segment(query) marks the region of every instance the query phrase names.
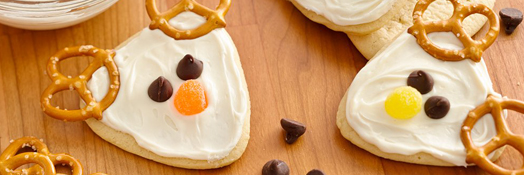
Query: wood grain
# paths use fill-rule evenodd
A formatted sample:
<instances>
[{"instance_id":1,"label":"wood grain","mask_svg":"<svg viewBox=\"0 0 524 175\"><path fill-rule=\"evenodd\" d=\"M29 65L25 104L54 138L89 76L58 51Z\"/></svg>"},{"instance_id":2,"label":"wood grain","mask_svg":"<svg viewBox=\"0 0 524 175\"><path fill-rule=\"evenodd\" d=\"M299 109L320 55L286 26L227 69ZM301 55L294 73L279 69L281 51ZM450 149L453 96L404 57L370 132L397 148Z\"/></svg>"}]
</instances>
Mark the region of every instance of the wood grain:
<instances>
[{"instance_id":1,"label":"wood grain","mask_svg":"<svg viewBox=\"0 0 524 175\"><path fill-rule=\"evenodd\" d=\"M272 159L281 159L288 163L292 174L303 175L313 168L321 169L327 174L486 174L477 167L448 168L416 165L381 159L353 145L342 137L334 122L338 104L356 74L367 62L354 47L345 34L332 31L307 19L286 0L235 0L227 18L228 30L238 48L248 84L252 102L251 139L246 152L240 160L230 166L221 169L202 171L179 169L153 162L126 152L106 142L94 134L84 122L73 122L65 123L46 116L40 111L39 96L50 82L44 72L47 59L62 47L84 44L91 44L101 48L113 48L149 24L143 1L131 0L120 0L116 5L89 21L64 29L45 31L28 31L0 25L0 147L3 151L12 139L28 136L43 138L53 152L68 152L84 163L87 173L102 172L115 175L125 174L259 174L265 162ZM496 90L506 96L524 100L524 64L521 57L524 43L524 30L520 26L513 35L507 36L502 32L496 43L484 54ZM292 146L283 142L283 132L279 125L280 118L289 118L303 122L308 126L307 133ZM522 156L513 149L508 149L497 162L505 167L518 168L522 163ZM70 109L78 106L78 97L73 93L63 93L53 99L54 104ZM77 74L88 62L87 58L62 63L62 71L71 74ZM522 115L511 113L509 123L514 132L524 134ZM524 0L498 0L495 10L505 7L514 7L524 10ZM177 1L160 0L160 6L165 10ZM217 4L216 0L198 1L210 6Z\"/></svg>"}]
</instances>

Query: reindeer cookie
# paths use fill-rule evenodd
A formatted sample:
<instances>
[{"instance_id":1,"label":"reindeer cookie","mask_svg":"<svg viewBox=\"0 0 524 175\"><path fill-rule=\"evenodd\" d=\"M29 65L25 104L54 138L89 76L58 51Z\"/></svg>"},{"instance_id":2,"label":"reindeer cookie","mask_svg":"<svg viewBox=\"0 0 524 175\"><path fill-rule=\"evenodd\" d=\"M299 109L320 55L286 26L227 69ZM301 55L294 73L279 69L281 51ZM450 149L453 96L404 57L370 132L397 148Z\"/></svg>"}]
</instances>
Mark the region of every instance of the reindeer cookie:
<instances>
[{"instance_id":1,"label":"reindeer cookie","mask_svg":"<svg viewBox=\"0 0 524 175\"><path fill-rule=\"evenodd\" d=\"M169 11L160 14L156 8L154 0L147 0L146 7L152 21L150 26L123 43L115 51L99 49L92 46L65 48L50 59L47 71L54 83L42 94L42 103L44 112L52 117L68 121L86 120L89 126L102 138L127 151L152 160L177 167L196 169L207 169L223 167L232 163L241 157L247 145L249 137L250 102L246 83L236 47L225 29L224 17L230 6L231 0L221 0L216 10L211 10L192 0L183 0ZM80 55L87 55L95 58L92 64L79 77L66 77L56 70L57 63L64 59ZM80 110L65 110L52 106L49 102L55 92L71 89L79 93L85 104Z\"/></svg>"},{"instance_id":2,"label":"reindeer cookie","mask_svg":"<svg viewBox=\"0 0 524 175\"><path fill-rule=\"evenodd\" d=\"M322 24L336 31L340 31L346 33L358 50L368 59L372 58L379 50L388 45L400 34L413 24L411 13L417 1L418 0L339 0L335 1L327 0L290 0L305 16L314 21ZM438 0L428 8L425 18L427 21L433 20L442 20L451 16L451 4L446 0ZM475 34L485 24L486 20L482 15L473 15L466 19L463 26L470 35ZM460 0L466 3L478 3L493 7L495 0Z\"/></svg>"},{"instance_id":3,"label":"reindeer cookie","mask_svg":"<svg viewBox=\"0 0 524 175\"><path fill-rule=\"evenodd\" d=\"M83 175L83 168L80 162L71 156L65 153L55 154L50 153L46 145L40 140L34 137L23 137L16 140L13 140L0 156L0 174L4 175L21 174L28 174L32 175L35 174L56 175L57 173L55 167L57 165L66 165L70 167L72 175ZM20 150L26 147L31 148L34 152L24 152L20 153ZM31 163L36 165L23 169L19 168L20 166L31 164ZM95 173L94 175L106 175L102 173Z\"/></svg>"},{"instance_id":4,"label":"reindeer cookie","mask_svg":"<svg viewBox=\"0 0 524 175\"><path fill-rule=\"evenodd\" d=\"M455 0L451 0L455 10L451 18L441 21L424 21L423 14L434 0L420 0L413 13L414 25L408 30L401 33L395 41L379 53L358 73L340 104L337 116L337 124L344 137L356 145L378 156L394 160L412 163L441 166L465 166L474 163L485 169L489 163L479 163L482 161L489 162L498 158L503 149L496 149L503 146L512 135L507 133L501 137L502 131L507 131L501 108L524 111L522 103L514 100L509 102L499 102L503 105L494 105L502 99L493 89L489 75L481 55L495 40L499 31L499 20L495 13L487 6L480 4L462 4ZM483 39L473 40L463 27L461 21L468 16L476 12L489 18L490 29ZM510 142L520 150L524 150L524 143ZM487 143L487 149L476 149ZM489 117L492 110L494 118ZM493 110L487 108L493 106Z\"/></svg>"}]
</instances>

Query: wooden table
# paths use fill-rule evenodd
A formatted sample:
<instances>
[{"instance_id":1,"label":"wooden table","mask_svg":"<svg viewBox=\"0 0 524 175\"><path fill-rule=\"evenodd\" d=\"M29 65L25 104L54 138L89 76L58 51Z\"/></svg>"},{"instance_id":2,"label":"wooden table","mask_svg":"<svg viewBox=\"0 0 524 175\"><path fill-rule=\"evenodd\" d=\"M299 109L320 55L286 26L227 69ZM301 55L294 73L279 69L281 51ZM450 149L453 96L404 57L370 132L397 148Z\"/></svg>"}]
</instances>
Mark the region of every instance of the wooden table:
<instances>
[{"instance_id":1,"label":"wooden table","mask_svg":"<svg viewBox=\"0 0 524 175\"><path fill-rule=\"evenodd\" d=\"M120 0L117 4L102 14L86 22L69 28L47 31L27 31L0 25L0 147L3 151L12 139L28 136L42 137L53 152L68 152L84 163L87 173L102 172L114 175L133 174L260 174L262 166L270 159L281 159L288 163L292 174L305 175L310 169L321 169L329 175L344 174L486 174L478 167L462 168L450 168L416 165L381 159L353 145L342 137L335 123L335 116L339 102L356 74L367 62L343 33L335 32L306 18L290 3L284 0L235 0L227 18L227 29L238 48L249 88L252 103L251 138L247 149L241 159L230 166L215 170L198 171L175 168L150 161L126 152L101 139L83 122L64 122L45 116L40 109L39 96L50 82L44 72L47 59L62 47L86 44L91 44L101 48L113 48L146 26L150 21L146 14L143 0ZM524 29L520 26L513 35L508 36L502 32L497 41L484 55L496 90L506 96L524 100L524 62L521 57L524 40ZM289 145L283 141L283 132L279 124L280 118L291 118L305 123L309 129L295 144ZM522 166L522 157L513 149L508 149L497 162L505 167L516 168ZM70 109L77 107L79 102L77 95L66 92L52 99L57 105ZM87 64L86 60L78 59L61 64L64 73L76 74ZM524 0L499 0L496 4L496 10L506 7L517 7L524 11ZM512 115L508 118L512 129L518 133L524 133L522 115ZM176 3L160 0L163 10ZM204 4L211 6L217 4L219 0L206 0Z\"/></svg>"}]
</instances>

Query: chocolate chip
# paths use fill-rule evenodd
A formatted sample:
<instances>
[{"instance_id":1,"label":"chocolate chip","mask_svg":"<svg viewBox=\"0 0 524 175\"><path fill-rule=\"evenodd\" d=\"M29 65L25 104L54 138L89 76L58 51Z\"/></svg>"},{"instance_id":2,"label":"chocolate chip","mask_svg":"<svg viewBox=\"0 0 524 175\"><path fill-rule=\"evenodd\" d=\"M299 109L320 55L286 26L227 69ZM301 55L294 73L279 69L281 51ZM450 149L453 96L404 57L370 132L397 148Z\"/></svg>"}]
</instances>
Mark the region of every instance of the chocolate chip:
<instances>
[{"instance_id":1,"label":"chocolate chip","mask_svg":"<svg viewBox=\"0 0 524 175\"><path fill-rule=\"evenodd\" d=\"M178 64L176 72L179 78L183 80L197 79L202 74L203 70L203 63L202 61L195 58L192 55L188 54L184 56L184 57Z\"/></svg>"},{"instance_id":2,"label":"chocolate chip","mask_svg":"<svg viewBox=\"0 0 524 175\"><path fill-rule=\"evenodd\" d=\"M325 175L322 171L317 169L314 169L310 171L305 175Z\"/></svg>"},{"instance_id":3,"label":"chocolate chip","mask_svg":"<svg viewBox=\"0 0 524 175\"><path fill-rule=\"evenodd\" d=\"M162 76L161 76L156 79L156 80L152 82L148 89L148 94L150 98L154 101L158 102L162 102L166 101L172 96L173 92L173 88L170 82Z\"/></svg>"},{"instance_id":4,"label":"chocolate chip","mask_svg":"<svg viewBox=\"0 0 524 175\"><path fill-rule=\"evenodd\" d=\"M288 144L291 144L295 142L300 136L304 134L306 130L306 126L303 124L289 119L285 119L285 118L280 121L282 128L286 131L286 135L285 140Z\"/></svg>"},{"instance_id":5,"label":"chocolate chip","mask_svg":"<svg viewBox=\"0 0 524 175\"><path fill-rule=\"evenodd\" d=\"M521 11L517 9L513 8L503 8L499 13L501 17L502 21L505 26L505 30L506 34L512 34L518 25L522 22L523 18L523 15Z\"/></svg>"},{"instance_id":6,"label":"chocolate chip","mask_svg":"<svg viewBox=\"0 0 524 175\"><path fill-rule=\"evenodd\" d=\"M426 102L424 106L425 112L427 116L433 119L440 119L446 116L450 109L450 103L448 99L444 97L440 96L432 96L434 97L430 97Z\"/></svg>"},{"instance_id":7,"label":"chocolate chip","mask_svg":"<svg viewBox=\"0 0 524 175\"><path fill-rule=\"evenodd\" d=\"M276 159L269 161L263 166L262 173L262 175L289 175L289 168L286 163L280 160Z\"/></svg>"},{"instance_id":8,"label":"chocolate chip","mask_svg":"<svg viewBox=\"0 0 524 175\"><path fill-rule=\"evenodd\" d=\"M416 89L422 94L426 94L430 92L433 89L434 81L431 75L427 74L426 72L421 70L419 70L412 72L409 76L407 82L408 86L410 86Z\"/></svg>"}]
</instances>

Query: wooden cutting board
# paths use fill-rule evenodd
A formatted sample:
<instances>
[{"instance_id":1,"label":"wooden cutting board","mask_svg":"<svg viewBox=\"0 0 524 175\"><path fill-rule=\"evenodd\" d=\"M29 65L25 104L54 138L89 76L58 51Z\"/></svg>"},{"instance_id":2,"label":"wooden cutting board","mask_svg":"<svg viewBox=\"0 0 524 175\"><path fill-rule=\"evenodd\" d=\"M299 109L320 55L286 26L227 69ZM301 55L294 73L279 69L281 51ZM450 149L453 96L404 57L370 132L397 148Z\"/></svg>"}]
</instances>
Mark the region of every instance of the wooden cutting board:
<instances>
[{"instance_id":1,"label":"wooden cutting board","mask_svg":"<svg viewBox=\"0 0 524 175\"><path fill-rule=\"evenodd\" d=\"M262 166L270 159L281 159L288 163L292 174L304 175L311 169L321 169L328 175L342 174L487 174L477 167L463 168L450 168L416 165L381 159L353 145L342 137L334 122L339 102L356 74L367 62L343 33L335 32L306 18L286 0L235 0L227 17L227 29L238 48L248 84L252 102L251 137L248 147L242 158L230 166L215 170L198 171L175 168L150 161L126 152L106 142L93 133L84 122L63 122L45 116L40 109L39 96L50 82L44 72L47 59L62 47L86 44L91 44L101 48L113 48L148 25L150 20L146 14L143 0L120 0L116 5L100 15L84 23L64 29L45 31L27 31L0 25L0 147L3 151L12 139L28 136L43 138L53 152L67 152L80 160L88 173L103 172L114 175L135 174L260 174ZM484 55L496 90L506 96L524 100L524 28L519 27L514 34L508 36L502 32L497 41ZM283 139L283 132L279 124L280 118L290 118L305 123L308 128L307 133L293 145L286 144ZM523 161L521 156L513 149L508 149L497 162L505 167L514 168L520 167ZM63 93L53 98L54 102L61 107L73 109L78 105L79 98L73 93ZM87 65L88 61L83 58L62 63L63 73L76 74ZM524 119L519 115L513 114L508 118L513 132L524 133ZM503 7L514 7L524 10L524 0L498 0L495 8L497 12ZM176 1L160 0L160 6L164 9L173 5ZM205 0L204 4L211 6L217 4L219 0Z\"/></svg>"}]
</instances>

